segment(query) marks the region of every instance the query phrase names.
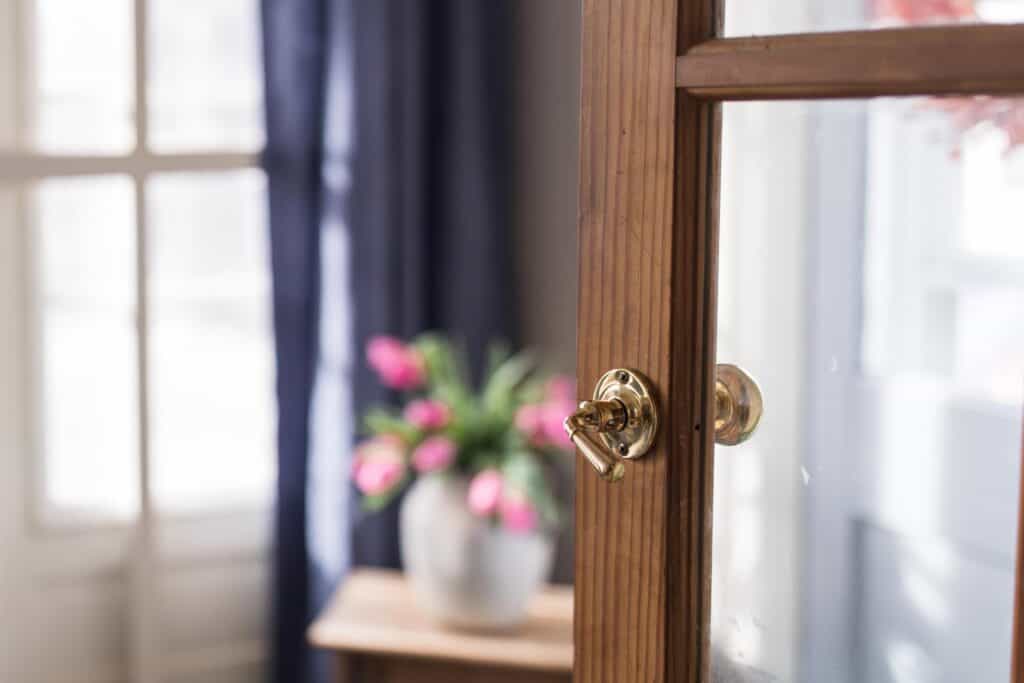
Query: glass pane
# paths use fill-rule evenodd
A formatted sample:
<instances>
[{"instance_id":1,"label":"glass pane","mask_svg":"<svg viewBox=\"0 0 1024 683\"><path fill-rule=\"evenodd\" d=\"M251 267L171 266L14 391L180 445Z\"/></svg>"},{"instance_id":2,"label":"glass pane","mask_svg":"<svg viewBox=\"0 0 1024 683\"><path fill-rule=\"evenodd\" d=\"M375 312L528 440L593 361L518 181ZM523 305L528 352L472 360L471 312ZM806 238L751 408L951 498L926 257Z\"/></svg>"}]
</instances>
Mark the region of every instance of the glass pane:
<instances>
[{"instance_id":1,"label":"glass pane","mask_svg":"<svg viewBox=\"0 0 1024 683\"><path fill-rule=\"evenodd\" d=\"M38 441L44 453L44 488L47 518L112 517L122 519L133 517L137 504L138 409L135 320L135 247L133 187L130 178L104 177L68 180L49 180L39 184L33 193L37 306L40 340L38 350L41 375Z\"/></svg>"},{"instance_id":2,"label":"glass pane","mask_svg":"<svg viewBox=\"0 0 1024 683\"><path fill-rule=\"evenodd\" d=\"M19 119L18 112L18 84L19 74L16 45L17 45L18 27L15 3L9 2L0 2L0 150L11 150L17 148L17 136Z\"/></svg>"},{"instance_id":3,"label":"glass pane","mask_svg":"<svg viewBox=\"0 0 1024 683\"><path fill-rule=\"evenodd\" d=\"M178 511L266 501L274 474L275 408L264 177L256 170L225 173L161 175L149 184L151 328L151 419L155 501L162 509Z\"/></svg>"},{"instance_id":4,"label":"glass pane","mask_svg":"<svg viewBox=\"0 0 1024 683\"><path fill-rule=\"evenodd\" d=\"M36 0L32 38L34 49L28 60L26 94L27 143L30 148L53 154L124 153L133 148L135 136L133 114L133 12L131 0Z\"/></svg>"},{"instance_id":5,"label":"glass pane","mask_svg":"<svg viewBox=\"0 0 1024 683\"><path fill-rule=\"evenodd\" d=\"M262 80L259 33L259 6L257 0L150 0L149 38L151 43L149 88L151 146L157 151L176 151L194 149L258 150L263 144L262 101Z\"/></svg>"},{"instance_id":6,"label":"glass pane","mask_svg":"<svg viewBox=\"0 0 1024 683\"><path fill-rule=\"evenodd\" d=\"M724 104L718 359L745 367L762 385L766 411L758 434L740 447L716 449L712 597L713 680L852 683L960 681L1001 683L1009 678L1024 384L1024 137L1019 133L1020 101L977 99L888 99L863 102Z\"/></svg>"},{"instance_id":7,"label":"glass pane","mask_svg":"<svg viewBox=\"0 0 1024 683\"><path fill-rule=\"evenodd\" d=\"M725 36L738 36L852 30L905 26L942 25L985 22L990 23L1011 23L1024 21L1024 0L779 0L773 3L760 0L726 0L725 5Z\"/></svg>"}]
</instances>

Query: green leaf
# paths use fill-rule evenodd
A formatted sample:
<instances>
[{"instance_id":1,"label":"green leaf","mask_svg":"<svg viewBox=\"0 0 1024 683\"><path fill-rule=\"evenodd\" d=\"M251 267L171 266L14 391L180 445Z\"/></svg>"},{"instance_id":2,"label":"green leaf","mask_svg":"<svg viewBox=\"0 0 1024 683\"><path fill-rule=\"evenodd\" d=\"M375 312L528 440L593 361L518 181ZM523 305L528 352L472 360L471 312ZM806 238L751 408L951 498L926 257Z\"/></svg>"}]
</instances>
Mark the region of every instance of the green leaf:
<instances>
[{"instance_id":1,"label":"green leaf","mask_svg":"<svg viewBox=\"0 0 1024 683\"><path fill-rule=\"evenodd\" d=\"M493 413L511 413L520 402L517 391L536 369L536 360L530 352L523 352L506 359L490 375L483 390L481 401L486 412Z\"/></svg>"},{"instance_id":2,"label":"green leaf","mask_svg":"<svg viewBox=\"0 0 1024 683\"><path fill-rule=\"evenodd\" d=\"M483 449L485 450L475 450L467 452L465 458L467 470L474 473L487 469L501 469L503 459L501 453L497 451Z\"/></svg>"},{"instance_id":3,"label":"green leaf","mask_svg":"<svg viewBox=\"0 0 1024 683\"><path fill-rule=\"evenodd\" d=\"M502 469L506 481L516 488L528 492L534 480L544 475L531 452L523 450L510 453L506 459Z\"/></svg>"},{"instance_id":4,"label":"green leaf","mask_svg":"<svg viewBox=\"0 0 1024 683\"><path fill-rule=\"evenodd\" d=\"M451 383L460 381L457 365L453 355L451 344L441 336L433 333L427 333L418 337L413 341L413 345L423 356L429 376L434 382L443 383Z\"/></svg>"},{"instance_id":5,"label":"green leaf","mask_svg":"<svg viewBox=\"0 0 1024 683\"><path fill-rule=\"evenodd\" d=\"M559 523L561 515L545 472L536 455L531 451L522 450L510 453L502 467L502 471L507 484L523 492L535 507L545 524L556 527Z\"/></svg>"},{"instance_id":6,"label":"green leaf","mask_svg":"<svg viewBox=\"0 0 1024 683\"><path fill-rule=\"evenodd\" d=\"M416 443L423 437L419 429L400 418L383 409L378 409L369 410L364 418L364 423L367 430L375 435L390 434L399 436L404 442L410 445Z\"/></svg>"},{"instance_id":7,"label":"green leaf","mask_svg":"<svg viewBox=\"0 0 1024 683\"><path fill-rule=\"evenodd\" d=\"M502 341L489 343L486 355L487 360L486 364L484 378L490 378L498 368L511 356L511 352L507 344Z\"/></svg>"}]
</instances>

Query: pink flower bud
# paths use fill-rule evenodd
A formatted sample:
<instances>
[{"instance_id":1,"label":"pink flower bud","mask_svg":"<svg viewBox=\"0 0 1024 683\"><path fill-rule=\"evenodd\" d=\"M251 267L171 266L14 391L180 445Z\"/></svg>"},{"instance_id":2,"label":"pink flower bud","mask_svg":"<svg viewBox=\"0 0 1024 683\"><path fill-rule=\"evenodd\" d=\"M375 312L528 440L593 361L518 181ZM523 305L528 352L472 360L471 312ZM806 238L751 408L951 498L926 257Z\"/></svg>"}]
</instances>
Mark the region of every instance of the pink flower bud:
<instances>
[{"instance_id":1,"label":"pink flower bud","mask_svg":"<svg viewBox=\"0 0 1024 683\"><path fill-rule=\"evenodd\" d=\"M974 0L875 0L875 13L877 17L899 19L909 23L920 23L945 19L961 19L974 17L976 13Z\"/></svg>"},{"instance_id":2,"label":"pink flower bud","mask_svg":"<svg viewBox=\"0 0 1024 683\"><path fill-rule=\"evenodd\" d=\"M574 446L564 428L564 420L575 411L575 405L572 400L550 401L542 406L541 418L544 440L550 445L565 450L573 450Z\"/></svg>"},{"instance_id":3,"label":"pink flower bud","mask_svg":"<svg viewBox=\"0 0 1024 683\"><path fill-rule=\"evenodd\" d=\"M378 374L383 384L396 390L410 390L418 388L425 380L425 363L420 353L412 347L404 344L396 338L387 336L375 336L368 342L366 355L368 363Z\"/></svg>"},{"instance_id":4,"label":"pink flower bud","mask_svg":"<svg viewBox=\"0 0 1024 683\"><path fill-rule=\"evenodd\" d=\"M405 464L403 456L404 447L400 439L391 435L382 435L365 441L356 448L352 468L352 475L358 489L367 495L378 495L386 492L399 483L405 471Z\"/></svg>"},{"instance_id":5,"label":"pink flower bud","mask_svg":"<svg viewBox=\"0 0 1024 683\"><path fill-rule=\"evenodd\" d=\"M504 497L501 502L501 516L505 528L516 533L530 533L538 527L538 513L527 497L518 491Z\"/></svg>"},{"instance_id":6,"label":"pink flower bud","mask_svg":"<svg viewBox=\"0 0 1024 683\"><path fill-rule=\"evenodd\" d=\"M574 379L566 375L557 375L549 379L545 387L545 401L550 402L566 402L575 403L576 395L576 385Z\"/></svg>"},{"instance_id":7,"label":"pink flower bud","mask_svg":"<svg viewBox=\"0 0 1024 683\"><path fill-rule=\"evenodd\" d=\"M417 471L423 473L434 472L448 467L454 460L457 449L454 443L445 436L434 436L424 441L413 451L412 458L413 465Z\"/></svg>"},{"instance_id":8,"label":"pink flower bud","mask_svg":"<svg viewBox=\"0 0 1024 683\"><path fill-rule=\"evenodd\" d=\"M530 444L537 446L545 446L546 438L545 433L544 410L542 404L528 404L520 407L517 411L514 419L516 428L522 433Z\"/></svg>"},{"instance_id":9,"label":"pink flower bud","mask_svg":"<svg viewBox=\"0 0 1024 683\"><path fill-rule=\"evenodd\" d=\"M451 411L445 403L435 400L414 400L408 404L404 412L404 419L416 427L423 430L441 429L449 423L451 416Z\"/></svg>"},{"instance_id":10,"label":"pink flower bud","mask_svg":"<svg viewBox=\"0 0 1024 683\"><path fill-rule=\"evenodd\" d=\"M496 469L486 469L481 471L471 480L467 497L468 506L473 513L479 516L487 516L493 514L497 509L501 500L504 483L502 475Z\"/></svg>"},{"instance_id":11,"label":"pink flower bud","mask_svg":"<svg viewBox=\"0 0 1024 683\"><path fill-rule=\"evenodd\" d=\"M377 495L387 492L399 482L405 469L403 463L394 461L378 461L365 462L359 469L355 481L359 490L368 495Z\"/></svg>"}]
</instances>

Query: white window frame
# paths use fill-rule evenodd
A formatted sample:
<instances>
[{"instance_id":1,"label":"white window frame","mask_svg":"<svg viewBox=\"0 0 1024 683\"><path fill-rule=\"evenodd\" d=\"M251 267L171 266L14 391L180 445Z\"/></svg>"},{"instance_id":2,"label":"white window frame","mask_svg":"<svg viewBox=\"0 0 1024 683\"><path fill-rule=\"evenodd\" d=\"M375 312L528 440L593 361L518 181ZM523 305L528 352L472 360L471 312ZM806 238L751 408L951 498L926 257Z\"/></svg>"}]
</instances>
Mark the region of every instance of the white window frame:
<instances>
[{"instance_id":1,"label":"white window frame","mask_svg":"<svg viewBox=\"0 0 1024 683\"><path fill-rule=\"evenodd\" d=\"M151 151L149 144L147 75L148 69L147 0L133 0L134 21L133 25L136 141L130 153L109 155L55 155L28 151L0 152L0 184L20 185L52 178L116 175L130 178L134 189L137 382L138 400L137 409L138 439L137 450L139 507L137 523L145 525L153 516L149 416L150 322L147 274L150 269L148 248L149 222L147 215L147 181L154 175L167 173L228 171L260 169L260 153L224 151L169 153ZM48 522L43 497L43 455L38 434L32 434L28 453L32 498L31 520L41 531L56 526ZM28 407L30 423L38 430L41 425L38 391L40 358L29 356L30 370L25 395L31 398ZM58 525L62 531L103 527L121 528L132 525L131 521L119 522L85 518L63 521ZM240 508L219 508L214 512L161 512L162 519L189 519L262 510L264 506ZM23 78L17 85L17 101L22 104L17 123L19 139L25 139L29 85ZM23 202L18 208L25 256L32 256L37 251L27 224L31 219ZM34 356L39 346L39 323L30 317L26 329L25 348ZM16 60L32 53L25 41L33 32L21 29L22 44L14 46ZM28 285L23 306L30 314L38 309L33 288ZM32 14L25 11L26 0L13 0L22 27ZM20 74L31 74L31 69L21 68ZM28 271L26 279L31 283L33 273ZM25 258L26 265L34 262L31 258Z\"/></svg>"},{"instance_id":2,"label":"white window frame","mask_svg":"<svg viewBox=\"0 0 1024 683\"><path fill-rule=\"evenodd\" d=\"M159 582L173 572L184 573L212 567L225 568L265 564L270 501L265 505L227 506L200 512L156 511L152 497L150 427L150 334L147 181L156 174L261 169L261 152L205 151L173 153L150 150L148 87L149 49L147 0L132 0L133 30L135 137L134 147L125 154L55 155L35 152L20 146L14 151L0 151L0 188L16 187L17 241L20 253L20 301L15 304L25 314L19 340L25 367L15 374L12 395L26 398L19 415L11 418L12 443L22 442L20 461L23 520L17 539L0 537L0 543L16 543L3 551L13 559L0 575L0 592L21 590L20 585L45 586L49 582L73 581L108 587L111 576L121 576L128 584L130 680L146 683L238 667L261 665L265 659L265 643L251 640L213 644L201 650L171 656L158 651ZM42 444L38 432L41 427L39 326L32 255L37 251L30 228L31 217L21 187L50 178L86 177L112 174L130 178L134 187L137 402L138 443L136 448L138 505L135 519L120 521L84 518L51 523L47 518ZM13 17L15 41L1 49L14 66L14 120L5 123L19 141L27 139L31 85L32 41L30 0L2 0ZM82 672L83 680L103 680L116 675L116 662L109 671ZM13 433L25 427L13 424L19 416L28 426L22 438ZM6 112L0 110L1 127Z\"/></svg>"}]
</instances>

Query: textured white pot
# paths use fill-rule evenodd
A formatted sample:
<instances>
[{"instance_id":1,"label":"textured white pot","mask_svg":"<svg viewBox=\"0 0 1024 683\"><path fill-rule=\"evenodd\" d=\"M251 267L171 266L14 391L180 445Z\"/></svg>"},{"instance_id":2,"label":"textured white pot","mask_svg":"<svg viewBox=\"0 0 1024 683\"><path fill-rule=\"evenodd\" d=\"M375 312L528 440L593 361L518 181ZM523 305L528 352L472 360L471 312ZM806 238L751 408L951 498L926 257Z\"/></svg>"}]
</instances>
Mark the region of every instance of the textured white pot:
<instances>
[{"instance_id":1,"label":"textured white pot","mask_svg":"<svg viewBox=\"0 0 1024 683\"><path fill-rule=\"evenodd\" d=\"M552 536L542 532L513 533L490 521L472 515L466 504L468 480L460 476L431 475L418 478L405 496L400 513L402 558L406 573L421 608L441 622L452 627L485 630L507 630L524 621L528 602L550 575L554 543Z\"/></svg>"}]
</instances>

